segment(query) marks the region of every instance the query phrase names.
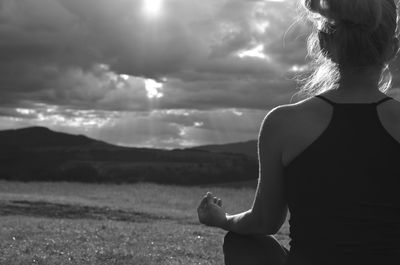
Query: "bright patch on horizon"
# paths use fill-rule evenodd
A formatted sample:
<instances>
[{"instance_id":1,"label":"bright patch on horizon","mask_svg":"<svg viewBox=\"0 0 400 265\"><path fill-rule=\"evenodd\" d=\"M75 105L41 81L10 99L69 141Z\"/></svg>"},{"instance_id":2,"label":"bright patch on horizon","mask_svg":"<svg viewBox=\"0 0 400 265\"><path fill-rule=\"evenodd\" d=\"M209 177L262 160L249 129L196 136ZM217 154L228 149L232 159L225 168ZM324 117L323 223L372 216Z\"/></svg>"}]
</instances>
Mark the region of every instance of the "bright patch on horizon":
<instances>
[{"instance_id":1,"label":"bright patch on horizon","mask_svg":"<svg viewBox=\"0 0 400 265\"><path fill-rule=\"evenodd\" d=\"M187 134L186 128L185 127L181 127L180 129L179 127L179 136L183 137L184 136Z\"/></svg>"},{"instance_id":2,"label":"bright patch on horizon","mask_svg":"<svg viewBox=\"0 0 400 265\"><path fill-rule=\"evenodd\" d=\"M146 79L145 82L145 88L147 92L147 97L150 99L157 99L163 97L164 95L161 91L163 84L156 81L152 79Z\"/></svg>"},{"instance_id":3,"label":"bright patch on horizon","mask_svg":"<svg viewBox=\"0 0 400 265\"><path fill-rule=\"evenodd\" d=\"M35 109L17 108L14 110L19 114L24 116L25 122L29 122L26 124L33 124L47 127L60 126L74 128L81 128L86 131L92 128L101 128L112 123L113 120L118 116L118 112L107 111L85 110L70 109L57 106L40 103L35 104Z\"/></svg>"},{"instance_id":4,"label":"bright patch on horizon","mask_svg":"<svg viewBox=\"0 0 400 265\"><path fill-rule=\"evenodd\" d=\"M249 57L264 59L268 59L267 55L263 53L264 47L265 46L261 44L252 49L244 51L238 53L238 57L242 58Z\"/></svg>"},{"instance_id":5,"label":"bright patch on horizon","mask_svg":"<svg viewBox=\"0 0 400 265\"><path fill-rule=\"evenodd\" d=\"M232 113L237 116L243 116L243 112L239 111L236 109L232 109Z\"/></svg>"},{"instance_id":6,"label":"bright patch on horizon","mask_svg":"<svg viewBox=\"0 0 400 265\"><path fill-rule=\"evenodd\" d=\"M204 124L204 122L194 122L194 127L202 127Z\"/></svg>"},{"instance_id":7,"label":"bright patch on horizon","mask_svg":"<svg viewBox=\"0 0 400 265\"><path fill-rule=\"evenodd\" d=\"M308 65L294 65L288 70L295 73L297 73L306 71L310 68L309 67Z\"/></svg>"},{"instance_id":8,"label":"bright patch on horizon","mask_svg":"<svg viewBox=\"0 0 400 265\"><path fill-rule=\"evenodd\" d=\"M23 115L32 115L36 113L36 111L32 109L18 108L16 108L15 111L20 114Z\"/></svg>"},{"instance_id":9,"label":"bright patch on horizon","mask_svg":"<svg viewBox=\"0 0 400 265\"><path fill-rule=\"evenodd\" d=\"M268 21L262 21L264 22L259 22L254 24L255 29L260 33L262 33L262 34L266 32L266 31L270 26L270 22Z\"/></svg>"},{"instance_id":10,"label":"bright patch on horizon","mask_svg":"<svg viewBox=\"0 0 400 265\"><path fill-rule=\"evenodd\" d=\"M144 0L144 10L146 14L153 15L157 15L161 12L162 4L162 0Z\"/></svg>"},{"instance_id":11,"label":"bright patch on horizon","mask_svg":"<svg viewBox=\"0 0 400 265\"><path fill-rule=\"evenodd\" d=\"M121 78L125 81L129 80L130 76L128 75L123 74L119 75L120 77Z\"/></svg>"}]
</instances>

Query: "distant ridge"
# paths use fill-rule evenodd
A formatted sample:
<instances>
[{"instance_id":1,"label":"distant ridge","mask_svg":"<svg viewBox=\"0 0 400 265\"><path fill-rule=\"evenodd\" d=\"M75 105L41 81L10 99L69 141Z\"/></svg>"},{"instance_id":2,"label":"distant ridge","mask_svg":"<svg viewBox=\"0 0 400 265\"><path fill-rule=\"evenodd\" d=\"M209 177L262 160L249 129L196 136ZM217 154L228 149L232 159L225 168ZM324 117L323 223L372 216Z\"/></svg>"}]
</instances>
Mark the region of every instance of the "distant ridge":
<instances>
[{"instance_id":1,"label":"distant ridge","mask_svg":"<svg viewBox=\"0 0 400 265\"><path fill-rule=\"evenodd\" d=\"M123 147L110 144L81 135L74 135L60 132L56 132L44 127L31 127L20 129L0 131L0 179L19 181L67 181L113 183L153 182L158 183L192 185L244 181L256 179L258 175L258 162L253 156L243 155L247 145L240 145L232 149L236 144L224 148L209 146L210 150L202 149L167 150L143 148Z\"/></svg>"},{"instance_id":2,"label":"distant ridge","mask_svg":"<svg viewBox=\"0 0 400 265\"><path fill-rule=\"evenodd\" d=\"M189 149L192 150L202 150L212 152L225 153L242 154L255 158L257 158L258 154L257 153L257 140L250 140L250 141L235 143L216 145L210 145L200 146L192 148Z\"/></svg>"},{"instance_id":3,"label":"distant ridge","mask_svg":"<svg viewBox=\"0 0 400 265\"><path fill-rule=\"evenodd\" d=\"M45 127L26 127L28 128L6 130L0 131L0 146L9 146L29 148L35 147L40 148L52 147L75 146L105 145L108 145L103 142L95 140L83 135L75 135L53 131Z\"/></svg>"}]
</instances>

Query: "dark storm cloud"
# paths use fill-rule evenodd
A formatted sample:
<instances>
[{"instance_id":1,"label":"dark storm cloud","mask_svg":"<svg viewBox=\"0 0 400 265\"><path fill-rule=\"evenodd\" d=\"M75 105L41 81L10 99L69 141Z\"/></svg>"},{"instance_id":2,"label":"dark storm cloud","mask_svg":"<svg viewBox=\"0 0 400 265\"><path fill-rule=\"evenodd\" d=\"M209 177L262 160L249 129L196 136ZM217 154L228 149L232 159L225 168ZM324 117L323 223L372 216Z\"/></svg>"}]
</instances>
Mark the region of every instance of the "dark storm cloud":
<instances>
[{"instance_id":1,"label":"dark storm cloud","mask_svg":"<svg viewBox=\"0 0 400 265\"><path fill-rule=\"evenodd\" d=\"M270 109L279 104L287 103L293 93L295 85L293 81L282 76L282 80L256 79L245 77L232 80L210 81L205 80L194 82L184 82L180 80L174 80L166 84L165 91L166 96L161 105L164 108L191 109L206 109L223 108L239 108L258 109L263 110Z\"/></svg>"},{"instance_id":2,"label":"dark storm cloud","mask_svg":"<svg viewBox=\"0 0 400 265\"><path fill-rule=\"evenodd\" d=\"M300 67L305 64L305 36L307 29L301 22L295 23L298 11L296 0L269 1L247 0L172 0L164 1L160 14L151 16L143 12L143 0L0 0L0 129L40 125L61 131L86 135L113 143L127 145L170 148L204 144L232 142L253 139L257 136L260 124L267 111L277 105L288 102L295 90L296 85L292 79L293 66ZM162 83L162 87L150 88L145 85L148 78Z\"/></svg>"},{"instance_id":3,"label":"dark storm cloud","mask_svg":"<svg viewBox=\"0 0 400 265\"><path fill-rule=\"evenodd\" d=\"M0 0L0 129L15 128L38 125L69 133L83 134L115 144L164 148L174 148L205 144L234 142L256 139L260 125L267 111L280 104L288 103L297 89L292 75L307 68L305 43L309 29L299 18L298 0L165 0L159 15L151 16L143 12L142 0ZM396 60L392 65L395 86L400 87L399 71L400 61ZM149 78L162 83L162 87L150 89L145 84ZM391 93L400 98L400 91L394 88Z\"/></svg>"},{"instance_id":4,"label":"dark storm cloud","mask_svg":"<svg viewBox=\"0 0 400 265\"><path fill-rule=\"evenodd\" d=\"M160 108L209 108L234 107L263 108L264 104L258 99L263 98L268 106L280 101L273 98L283 95L287 97L294 84L281 77L294 62L301 63L304 56L303 39L295 40L291 34L285 41L283 37L293 20L295 1L248 1L242 0L226 1L192 1L174 0L166 1L160 17L148 17L143 13L141 0L117 0L113 1L99 0L44 0L26 1L2 0L0 7L0 72L0 104L17 105L33 102L60 105L81 109L130 110L147 110L149 105L142 78L166 79L164 95L159 101ZM252 48L259 44L265 44L264 51L267 58L238 58L237 53ZM119 74L126 74L137 78L135 82L121 85ZM182 87L172 87L178 81Z\"/></svg>"}]
</instances>

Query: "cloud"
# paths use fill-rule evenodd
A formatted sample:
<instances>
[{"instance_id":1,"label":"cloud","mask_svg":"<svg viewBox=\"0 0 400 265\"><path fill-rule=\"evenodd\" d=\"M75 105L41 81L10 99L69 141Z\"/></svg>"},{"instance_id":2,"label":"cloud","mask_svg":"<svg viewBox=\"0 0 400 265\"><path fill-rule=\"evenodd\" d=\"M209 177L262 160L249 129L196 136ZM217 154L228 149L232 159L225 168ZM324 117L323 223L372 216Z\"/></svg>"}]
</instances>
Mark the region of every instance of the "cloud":
<instances>
[{"instance_id":1,"label":"cloud","mask_svg":"<svg viewBox=\"0 0 400 265\"><path fill-rule=\"evenodd\" d=\"M256 138L261 121L268 110L280 104L289 102L297 87L292 78L293 74L307 69L306 52L306 38L310 29L299 19L298 0L164 0L159 13L150 15L143 11L143 0L0 0L0 129L40 125L71 133L82 133L95 138L123 145L172 148L193 145L242 141ZM400 87L399 60L392 63L395 87ZM392 94L399 96L398 89L393 89Z\"/></svg>"},{"instance_id":2,"label":"cloud","mask_svg":"<svg viewBox=\"0 0 400 265\"><path fill-rule=\"evenodd\" d=\"M176 110L156 111L149 113L126 113L122 114L111 124L102 128L91 135L94 137L122 145L167 148L178 148L215 143L219 144L256 139L262 119L265 115L265 111L255 110L248 110L227 109L223 110L207 110L203 111L193 110Z\"/></svg>"},{"instance_id":3,"label":"cloud","mask_svg":"<svg viewBox=\"0 0 400 265\"><path fill-rule=\"evenodd\" d=\"M294 67L301 68L305 63L305 38L308 28L300 22L294 24L298 12L296 0L271 1L251 0L165 0L158 14L149 15L143 12L143 0L40 0L30 1L0 0L0 129L40 125L67 132L80 133L117 144L142 146L174 147L254 139L257 135L259 124L267 110L279 104L287 103L296 89L296 85L291 77ZM240 54L251 55L240 58ZM255 48L258 54L251 53Z\"/></svg>"},{"instance_id":4,"label":"cloud","mask_svg":"<svg viewBox=\"0 0 400 265\"><path fill-rule=\"evenodd\" d=\"M267 112L259 110L234 109L198 110L157 110L149 112L131 112L97 111L92 110L80 111L48 105L39 105L32 108L0 109L0 129L17 128L32 126L44 126L59 131L75 134L82 134L111 143L126 146L161 148L179 148L215 143L219 144L256 139L261 122Z\"/></svg>"},{"instance_id":5,"label":"cloud","mask_svg":"<svg viewBox=\"0 0 400 265\"><path fill-rule=\"evenodd\" d=\"M146 97L142 81L131 84L127 93L122 93L114 79L121 74L129 75L136 79L177 80L191 88L181 90L181 98L198 97L201 102L207 90L212 98L215 93L210 87L219 86L224 81L222 89L228 89L239 80L245 88L268 79L272 83L282 82L281 86L288 86L288 81L281 78L293 62L301 63L304 51L302 39L294 42L287 39L283 43L283 36L292 21L289 15L284 20L280 14L293 14L294 1L278 2L265 1L227 0L216 1L172 0L165 2L159 17L147 17L143 12L141 0L117 0L113 1L99 0L47 0L25 1L2 0L0 12L0 35L3 41L0 45L0 69L3 73L0 78L2 103L19 105L22 101L40 102L82 108L147 110ZM263 51L270 60L251 58L240 59L237 54L260 44L265 44ZM242 102L238 96L231 107L261 107L257 103L259 96L254 95L255 103L248 99ZM172 94L165 90L165 96L160 100L160 106L171 107L180 105L167 96ZM213 108L227 105L228 99L221 98L207 104ZM208 81L206 87L197 87L198 81ZM137 98L129 105L125 96ZM254 79L244 85L243 78ZM283 94L294 87L285 87ZM198 108L194 99L192 108ZM170 87L173 81L165 86ZM279 89L273 92L280 94Z\"/></svg>"}]
</instances>

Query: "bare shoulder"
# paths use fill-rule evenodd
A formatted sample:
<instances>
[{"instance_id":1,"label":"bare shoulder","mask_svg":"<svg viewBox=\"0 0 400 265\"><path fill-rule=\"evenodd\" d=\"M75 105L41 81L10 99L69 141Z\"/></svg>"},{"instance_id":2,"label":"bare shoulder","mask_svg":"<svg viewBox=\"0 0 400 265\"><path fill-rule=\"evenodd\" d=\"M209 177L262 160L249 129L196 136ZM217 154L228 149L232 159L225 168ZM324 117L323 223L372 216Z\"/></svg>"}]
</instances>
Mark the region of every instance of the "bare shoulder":
<instances>
[{"instance_id":1,"label":"bare shoulder","mask_svg":"<svg viewBox=\"0 0 400 265\"><path fill-rule=\"evenodd\" d=\"M287 165L295 157L322 132L329 122L333 110L332 106L318 98L313 97L293 104L282 105L272 110L266 117L263 124L259 138L259 150L275 150L280 153L281 165Z\"/></svg>"},{"instance_id":2,"label":"bare shoulder","mask_svg":"<svg viewBox=\"0 0 400 265\"><path fill-rule=\"evenodd\" d=\"M295 103L282 105L275 108L270 111L266 116L263 123L267 125L269 124L277 128L286 128L291 125L304 122L304 119L313 117L320 112L317 111L329 111L329 106L327 109L327 104L322 103L322 101L313 97Z\"/></svg>"},{"instance_id":3,"label":"bare shoulder","mask_svg":"<svg viewBox=\"0 0 400 265\"><path fill-rule=\"evenodd\" d=\"M394 137L400 141L400 102L395 100L391 100L379 106L379 114L382 122L384 126Z\"/></svg>"},{"instance_id":4,"label":"bare shoulder","mask_svg":"<svg viewBox=\"0 0 400 265\"><path fill-rule=\"evenodd\" d=\"M383 112L394 121L398 121L400 124L400 102L394 99L395 100L391 100L385 103L382 109Z\"/></svg>"},{"instance_id":5,"label":"bare shoulder","mask_svg":"<svg viewBox=\"0 0 400 265\"><path fill-rule=\"evenodd\" d=\"M308 121L313 122L320 116L327 112L331 111L330 110L329 105L325 104L320 100L313 97L291 104L287 104L279 106L273 109L268 113L264 119L262 127L261 134L265 133L266 134L276 134L280 136L280 138L286 138L290 134L299 130L307 126Z\"/></svg>"}]
</instances>

